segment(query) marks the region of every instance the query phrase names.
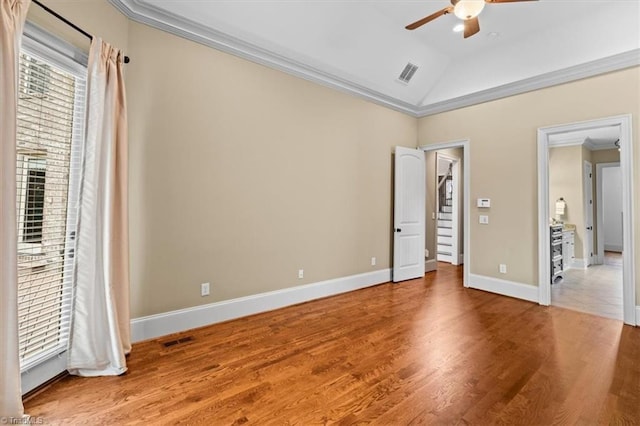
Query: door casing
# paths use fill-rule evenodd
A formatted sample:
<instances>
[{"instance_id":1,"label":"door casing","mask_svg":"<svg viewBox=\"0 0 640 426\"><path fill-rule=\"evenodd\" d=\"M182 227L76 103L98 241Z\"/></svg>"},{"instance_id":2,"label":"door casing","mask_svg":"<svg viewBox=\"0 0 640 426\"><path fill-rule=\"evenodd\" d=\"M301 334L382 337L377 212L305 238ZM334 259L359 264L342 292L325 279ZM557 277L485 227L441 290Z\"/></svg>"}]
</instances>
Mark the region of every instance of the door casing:
<instances>
[{"instance_id":1,"label":"door casing","mask_svg":"<svg viewBox=\"0 0 640 426\"><path fill-rule=\"evenodd\" d=\"M456 140L425 145L419 147L426 152L454 148L463 148L463 213L463 262L464 266L463 271L463 287L469 287L470 265L471 254L470 249L470 159L470 146L469 139Z\"/></svg>"},{"instance_id":2,"label":"door casing","mask_svg":"<svg viewBox=\"0 0 640 426\"><path fill-rule=\"evenodd\" d=\"M539 128L537 133L538 153L538 279L539 302L542 305L549 305L551 300L550 267L550 259L549 206L549 147L554 145L548 139L552 135L611 126L620 126L620 161L622 180L623 204L623 315L625 324L637 325L635 301L636 301L635 274L635 249L633 220L634 216L634 188L632 130L632 114L621 115L586 121L551 126Z\"/></svg>"}]
</instances>

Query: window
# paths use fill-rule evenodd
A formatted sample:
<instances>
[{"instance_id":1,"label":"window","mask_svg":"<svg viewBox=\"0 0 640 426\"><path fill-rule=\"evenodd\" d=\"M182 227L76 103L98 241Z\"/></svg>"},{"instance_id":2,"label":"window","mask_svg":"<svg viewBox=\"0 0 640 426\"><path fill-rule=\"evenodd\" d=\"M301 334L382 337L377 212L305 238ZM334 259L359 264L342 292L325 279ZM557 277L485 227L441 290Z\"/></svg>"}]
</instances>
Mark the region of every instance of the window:
<instances>
[{"instance_id":1,"label":"window","mask_svg":"<svg viewBox=\"0 0 640 426\"><path fill-rule=\"evenodd\" d=\"M39 43L26 40L20 53L19 73L17 147L16 165L18 238L18 292L19 352L22 370L25 371L67 350L73 283L77 205L84 124L84 101L86 81L86 68Z\"/></svg>"},{"instance_id":2,"label":"window","mask_svg":"<svg viewBox=\"0 0 640 426\"><path fill-rule=\"evenodd\" d=\"M30 160L27 167L26 196L25 198L26 204L23 221L23 228L22 237L24 242L41 242L42 238L43 226L44 198L46 173L44 164L38 164L38 160Z\"/></svg>"},{"instance_id":3,"label":"window","mask_svg":"<svg viewBox=\"0 0 640 426\"><path fill-rule=\"evenodd\" d=\"M20 217L18 219L18 241L19 253L23 253L35 254L40 253L41 245L42 241L46 175L46 161L45 157L22 155L18 155L18 169L22 172L17 176L18 188L22 190L18 195Z\"/></svg>"}]
</instances>

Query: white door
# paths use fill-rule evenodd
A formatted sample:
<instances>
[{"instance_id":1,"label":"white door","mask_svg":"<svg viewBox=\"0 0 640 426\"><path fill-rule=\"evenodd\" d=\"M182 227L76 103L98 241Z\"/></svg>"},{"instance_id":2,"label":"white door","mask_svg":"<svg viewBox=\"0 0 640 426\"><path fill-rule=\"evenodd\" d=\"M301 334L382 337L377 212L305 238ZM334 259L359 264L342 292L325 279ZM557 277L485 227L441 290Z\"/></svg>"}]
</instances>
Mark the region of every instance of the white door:
<instances>
[{"instance_id":1,"label":"white door","mask_svg":"<svg viewBox=\"0 0 640 426\"><path fill-rule=\"evenodd\" d=\"M396 147L395 154L394 209L393 281L396 282L425 276L425 268L424 249L425 245L425 201L426 197L425 164L424 152L420 150L401 147Z\"/></svg>"},{"instance_id":2,"label":"white door","mask_svg":"<svg viewBox=\"0 0 640 426\"><path fill-rule=\"evenodd\" d=\"M584 172L583 176L584 180L584 193L585 215L584 213L585 221L585 239L584 254L585 266L588 266L592 264L593 250L593 194L592 171L592 164L586 160L584 163Z\"/></svg>"}]
</instances>

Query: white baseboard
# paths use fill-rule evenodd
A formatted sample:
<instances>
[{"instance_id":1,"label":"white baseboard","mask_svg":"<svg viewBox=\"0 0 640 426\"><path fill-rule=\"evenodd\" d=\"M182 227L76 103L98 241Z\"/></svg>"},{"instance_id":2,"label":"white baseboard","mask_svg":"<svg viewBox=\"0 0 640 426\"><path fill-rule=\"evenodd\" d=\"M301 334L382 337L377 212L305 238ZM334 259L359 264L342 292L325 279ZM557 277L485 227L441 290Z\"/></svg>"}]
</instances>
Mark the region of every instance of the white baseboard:
<instances>
[{"instance_id":1,"label":"white baseboard","mask_svg":"<svg viewBox=\"0 0 640 426\"><path fill-rule=\"evenodd\" d=\"M539 299L538 288L537 286L529 285L490 277L473 274L469 274L469 287L502 295L538 303Z\"/></svg>"},{"instance_id":2,"label":"white baseboard","mask_svg":"<svg viewBox=\"0 0 640 426\"><path fill-rule=\"evenodd\" d=\"M433 259L425 261L425 273L437 270L437 261L436 259Z\"/></svg>"},{"instance_id":3,"label":"white baseboard","mask_svg":"<svg viewBox=\"0 0 640 426\"><path fill-rule=\"evenodd\" d=\"M391 281L391 269L385 269L366 273L360 274L279 290L178 310L139 318L131 319L131 334L133 343L187 330L289 306L309 301L355 290Z\"/></svg>"},{"instance_id":4,"label":"white baseboard","mask_svg":"<svg viewBox=\"0 0 640 426\"><path fill-rule=\"evenodd\" d=\"M636 306L636 325L640 325L640 306Z\"/></svg>"}]
</instances>

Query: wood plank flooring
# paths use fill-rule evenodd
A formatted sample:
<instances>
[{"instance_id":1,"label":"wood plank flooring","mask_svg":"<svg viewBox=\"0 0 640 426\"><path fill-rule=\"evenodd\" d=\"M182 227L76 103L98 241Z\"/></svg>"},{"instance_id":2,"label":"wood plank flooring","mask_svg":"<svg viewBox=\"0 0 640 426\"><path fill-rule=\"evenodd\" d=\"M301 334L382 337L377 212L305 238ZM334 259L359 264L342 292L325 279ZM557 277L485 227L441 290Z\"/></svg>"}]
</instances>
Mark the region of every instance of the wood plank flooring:
<instances>
[{"instance_id":1,"label":"wood plank flooring","mask_svg":"<svg viewBox=\"0 0 640 426\"><path fill-rule=\"evenodd\" d=\"M427 274L426 278L395 284L386 284L137 344L128 359L129 371L122 377L90 378L68 377L25 402L26 412L52 424L144 424L270 425L371 424L381 425L454 424L458 425L517 424L543 425L562 424L640 424L640 329L627 326L618 321L553 307L542 307L535 304L461 287L461 268L440 264L437 272ZM161 343L190 335L194 340L164 348Z\"/></svg>"}]
</instances>

